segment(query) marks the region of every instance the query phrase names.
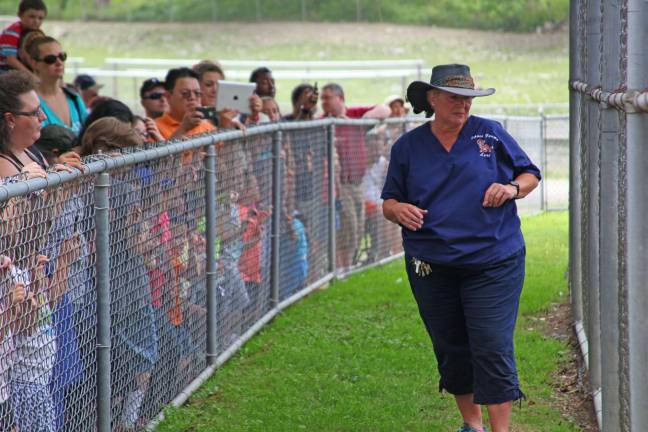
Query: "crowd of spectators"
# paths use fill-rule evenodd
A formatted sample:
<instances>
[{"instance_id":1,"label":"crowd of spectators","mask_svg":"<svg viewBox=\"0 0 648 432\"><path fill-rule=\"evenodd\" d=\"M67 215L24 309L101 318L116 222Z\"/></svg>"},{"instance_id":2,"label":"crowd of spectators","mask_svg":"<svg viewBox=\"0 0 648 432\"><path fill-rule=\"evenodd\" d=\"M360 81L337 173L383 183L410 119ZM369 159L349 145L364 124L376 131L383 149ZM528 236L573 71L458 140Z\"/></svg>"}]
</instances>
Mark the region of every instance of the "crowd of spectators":
<instances>
[{"instance_id":1,"label":"crowd of spectators","mask_svg":"<svg viewBox=\"0 0 648 432\"><path fill-rule=\"evenodd\" d=\"M146 79L140 87L141 117L120 101L100 95L101 87L92 76L78 75L72 84L64 83L66 53L61 42L39 30L48 10L42 0L21 0L17 21L0 34L0 185L40 177L54 171L84 170L87 162L224 129L247 130L263 123L310 120L323 117L352 118L404 117L406 101L397 95L376 106L348 106L342 86L332 82L320 88L305 82L291 90L292 111L283 116L275 98L277 89L271 70L262 66L252 72L250 82L257 84L246 114L226 108L209 117L201 107L215 107L219 83L226 73L217 62L206 60L195 65L168 70L165 80ZM327 250L327 202L335 200L338 245L337 264L340 269L350 269L362 259L375 259L400 249L398 227L381 219L379 195L387 168L389 146L402 131L402 123L377 127L337 126L335 140L335 196L329 198L325 146L302 130L285 136L281 151L282 208L271 207L272 146L262 139L217 144L217 233L219 314L222 318L221 343L228 345L265 312L269 302L270 219L280 217L281 235L280 287L285 298L319 276L311 265ZM112 174L110 212L112 256L111 265L113 384L113 420L118 431L142 427L142 406L168 402L186 383L187 368L205 353L193 329L205 324L205 225L198 185L204 154L187 151L177 159L117 171ZM88 228L93 209L88 191L78 186L13 198L0 205L0 362L0 431L64 431L64 425L88 407L82 394L92 378L94 345L88 343L96 323L92 255L94 240Z\"/></svg>"}]
</instances>

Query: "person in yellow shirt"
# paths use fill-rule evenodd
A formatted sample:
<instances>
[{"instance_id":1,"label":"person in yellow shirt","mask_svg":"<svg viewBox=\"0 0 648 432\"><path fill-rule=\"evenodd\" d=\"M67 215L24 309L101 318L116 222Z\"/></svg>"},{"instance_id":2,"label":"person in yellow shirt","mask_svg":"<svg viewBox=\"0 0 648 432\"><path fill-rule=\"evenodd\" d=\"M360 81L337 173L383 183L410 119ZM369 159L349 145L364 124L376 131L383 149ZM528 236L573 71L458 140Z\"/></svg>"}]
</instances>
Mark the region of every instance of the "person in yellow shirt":
<instances>
[{"instance_id":1,"label":"person in yellow shirt","mask_svg":"<svg viewBox=\"0 0 648 432\"><path fill-rule=\"evenodd\" d=\"M168 70L165 81L165 96L169 103L169 111L155 120L160 132L165 139L174 139L183 138L204 133L216 129L213 125L205 119L203 115L197 108L201 106L201 92L198 74L191 69L184 67Z\"/></svg>"}]
</instances>

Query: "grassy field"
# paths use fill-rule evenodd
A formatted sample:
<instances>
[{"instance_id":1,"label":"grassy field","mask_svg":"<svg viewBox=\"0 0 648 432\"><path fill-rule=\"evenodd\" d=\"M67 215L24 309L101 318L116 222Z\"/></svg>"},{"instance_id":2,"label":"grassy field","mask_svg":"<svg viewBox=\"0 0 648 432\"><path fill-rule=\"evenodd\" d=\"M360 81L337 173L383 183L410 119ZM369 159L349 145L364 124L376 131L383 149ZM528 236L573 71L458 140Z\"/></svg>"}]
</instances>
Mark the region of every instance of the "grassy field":
<instances>
[{"instance_id":1,"label":"grassy field","mask_svg":"<svg viewBox=\"0 0 648 432\"><path fill-rule=\"evenodd\" d=\"M213 376L182 409L167 411L167 420L157 429L161 431L422 431L450 431L461 423L450 396L437 393L438 377L429 339L421 322L407 283L402 261L353 276L311 296L285 312L251 341L228 363ZM514 409L514 432L541 431L554 432L579 431L578 427L555 407L553 389L554 375L569 356L569 348L563 343L548 337L538 330L537 317L554 303L567 301L566 283L564 278L567 262L567 213L553 213L523 219L528 252L527 273L516 339L517 358L522 386L529 399Z\"/></svg>"},{"instance_id":2,"label":"grassy field","mask_svg":"<svg viewBox=\"0 0 648 432\"><path fill-rule=\"evenodd\" d=\"M219 23L215 24L70 22L45 21L44 29L61 41L71 56L84 57L88 66L103 66L105 57L189 58L267 60L335 60L422 59L430 67L435 64L456 62L469 64L480 85L498 88L494 96L475 101L474 109L500 107L510 104L567 104L568 42L566 32L547 34L522 34L438 28L429 26L408 26L384 24L280 23ZM380 103L387 95L402 92L400 79L377 79L373 80L343 80L349 104ZM278 81L278 99L285 108L289 105L290 92L297 81ZM125 90L125 97L131 97L133 90ZM424 79L429 79L429 69L424 72Z\"/></svg>"}]
</instances>

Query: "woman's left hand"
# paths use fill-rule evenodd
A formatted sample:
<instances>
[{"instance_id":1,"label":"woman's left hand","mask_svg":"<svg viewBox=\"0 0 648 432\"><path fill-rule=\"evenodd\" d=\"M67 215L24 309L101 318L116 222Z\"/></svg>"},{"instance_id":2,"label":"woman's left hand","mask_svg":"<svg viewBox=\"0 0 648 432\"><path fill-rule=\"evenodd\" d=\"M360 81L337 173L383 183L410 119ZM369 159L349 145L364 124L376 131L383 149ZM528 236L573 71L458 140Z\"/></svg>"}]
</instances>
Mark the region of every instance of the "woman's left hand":
<instances>
[{"instance_id":1,"label":"woman's left hand","mask_svg":"<svg viewBox=\"0 0 648 432\"><path fill-rule=\"evenodd\" d=\"M484 197L483 204L482 202L483 207L499 207L509 200L515 198L517 192L515 186L507 184L493 183L489 187L486 191Z\"/></svg>"},{"instance_id":2,"label":"woman's left hand","mask_svg":"<svg viewBox=\"0 0 648 432\"><path fill-rule=\"evenodd\" d=\"M65 172L72 173L74 172L72 168L66 164L62 164L58 163L51 168L56 172Z\"/></svg>"},{"instance_id":3,"label":"woman's left hand","mask_svg":"<svg viewBox=\"0 0 648 432\"><path fill-rule=\"evenodd\" d=\"M72 151L68 151L58 156L58 163L70 167L78 169L82 171L86 169L82 162L81 158L78 153Z\"/></svg>"}]
</instances>

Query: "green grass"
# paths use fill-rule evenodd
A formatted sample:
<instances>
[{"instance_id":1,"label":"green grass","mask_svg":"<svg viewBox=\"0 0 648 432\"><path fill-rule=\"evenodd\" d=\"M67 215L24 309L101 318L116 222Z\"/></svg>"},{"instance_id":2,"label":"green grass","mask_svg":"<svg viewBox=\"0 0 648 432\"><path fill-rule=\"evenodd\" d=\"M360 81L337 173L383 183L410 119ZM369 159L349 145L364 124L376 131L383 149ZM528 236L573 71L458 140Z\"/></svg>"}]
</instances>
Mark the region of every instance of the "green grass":
<instances>
[{"instance_id":1,"label":"green grass","mask_svg":"<svg viewBox=\"0 0 648 432\"><path fill-rule=\"evenodd\" d=\"M457 62L469 64L479 84L485 87L495 87L498 91L493 97L475 99L473 110L498 111L508 104L566 104L557 110L565 113L568 97L568 42L566 32L536 35L386 24L292 23L220 23L216 24L68 22L45 21L44 30L58 38L70 55L85 58L87 65L101 67L106 57L119 57L272 60L379 60L422 59L428 67L423 72L423 79L429 79L430 68L436 64ZM347 101L350 105L382 102L388 94L403 93L401 79L340 80L346 91ZM279 80L277 97L284 110L289 106L290 92L298 82L294 80ZM134 94L130 80L121 80L120 97L132 98ZM100 79L110 90L111 80ZM320 87L327 80L320 80ZM416 78L411 76L406 83Z\"/></svg>"},{"instance_id":2,"label":"green grass","mask_svg":"<svg viewBox=\"0 0 648 432\"><path fill-rule=\"evenodd\" d=\"M429 339L422 325L405 276L402 260L389 265L353 276L311 296L285 312L253 339L194 395L184 408L167 410L165 422L157 430L165 431L445 431L460 423L451 396L437 393L438 377ZM569 354L568 346L529 329L532 315L548 309L552 303L567 301L564 275L567 259L567 214L553 213L523 219L528 251L527 274L516 341L517 356L522 386L532 402L514 410L514 431L578 431L577 427L552 407L552 375Z\"/></svg>"}]
</instances>

